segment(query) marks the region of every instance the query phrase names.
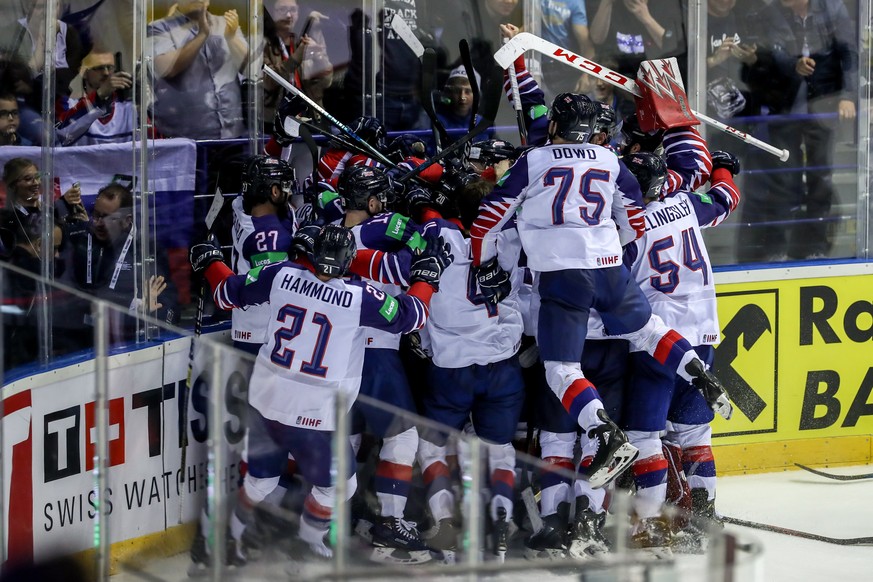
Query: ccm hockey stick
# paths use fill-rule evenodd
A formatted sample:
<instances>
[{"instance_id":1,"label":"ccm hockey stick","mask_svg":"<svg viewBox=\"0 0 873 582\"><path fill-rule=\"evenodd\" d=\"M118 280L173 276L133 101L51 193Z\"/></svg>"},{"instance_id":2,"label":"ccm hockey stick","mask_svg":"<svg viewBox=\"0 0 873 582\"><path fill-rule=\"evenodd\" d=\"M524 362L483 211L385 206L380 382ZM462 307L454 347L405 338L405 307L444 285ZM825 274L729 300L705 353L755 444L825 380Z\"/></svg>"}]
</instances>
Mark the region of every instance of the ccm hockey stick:
<instances>
[{"instance_id":1,"label":"ccm hockey stick","mask_svg":"<svg viewBox=\"0 0 873 582\"><path fill-rule=\"evenodd\" d=\"M328 120L343 133L354 141L371 157L382 163L392 167L395 165L382 153L359 136L350 128L341 122L301 91L295 87L268 66L264 64L263 71L277 82L281 86L288 91L304 100L313 110L318 112Z\"/></svg>"},{"instance_id":2,"label":"ccm hockey stick","mask_svg":"<svg viewBox=\"0 0 873 582\"><path fill-rule=\"evenodd\" d=\"M798 463L795 463L796 466L815 475L839 481L852 481L869 479L873 478L873 473L853 475L845 475L830 473L814 469Z\"/></svg>"},{"instance_id":3,"label":"ccm hockey stick","mask_svg":"<svg viewBox=\"0 0 873 582\"><path fill-rule=\"evenodd\" d=\"M518 56L529 50L533 50L578 70L582 71L628 92L637 97L642 96L635 80L614 71L530 33L522 32L511 39L495 53L494 58L502 68L508 68ZM708 125L778 157L782 162L787 161L789 154L787 149L779 149L748 134L695 111L691 111L697 118Z\"/></svg>"},{"instance_id":4,"label":"ccm hockey stick","mask_svg":"<svg viewBox=\"0 0 873 582\"><path fill-rule=\"evenodd\" d=\"M197 291L197 302L194 326L194 334L189 347L185 394L182 400L180 429L182 433L181 470L179 484L183 483L186 475L187 449L189 443L188 434L188 410L193 379L193 372L196 340L202 335L203 318L205 303L205 296L207 292L207 282L202 276ZM223 206L224 200L221 189L217 187L205 219L207 230L207 237L211 235L215 221ZM181 506L179 524L182 520Z\"/></svg>"},{"instance_id":5,"label":"ccm hockey stick","mask_svg":"<svg viewBox=\"0 0 873 582\"><path fill-rule=\"evenodd\" d=\"M763 523L749 521L726 516L721 516L724 523L765 531L776 533L843 546L873 545L873 536L869 537L849 538L836 538L815 534Z\"/></svg>"}]
</instances>

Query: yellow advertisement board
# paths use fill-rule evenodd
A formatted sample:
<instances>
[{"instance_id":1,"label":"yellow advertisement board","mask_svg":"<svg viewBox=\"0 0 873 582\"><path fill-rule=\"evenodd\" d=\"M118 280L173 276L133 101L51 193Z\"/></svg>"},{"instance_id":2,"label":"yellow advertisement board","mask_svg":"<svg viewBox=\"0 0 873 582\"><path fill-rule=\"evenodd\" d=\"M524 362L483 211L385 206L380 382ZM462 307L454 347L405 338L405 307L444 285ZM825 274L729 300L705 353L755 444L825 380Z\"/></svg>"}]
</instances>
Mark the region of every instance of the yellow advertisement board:
<instances>
[{"instance_id":1,"label":"yellow advertisement board","mask_svg":"<svg viewBox=\"0 0 873 582\"><path fill-rule=\"evenodd\" d=\"M852 276L725 284L717 286L722 339L715 352L714 371L724 384L735 404L735 416L729 422L717 417L713 426L714 446L869 435L873 432L873 275Z\"/></svg>"}]
</instances>

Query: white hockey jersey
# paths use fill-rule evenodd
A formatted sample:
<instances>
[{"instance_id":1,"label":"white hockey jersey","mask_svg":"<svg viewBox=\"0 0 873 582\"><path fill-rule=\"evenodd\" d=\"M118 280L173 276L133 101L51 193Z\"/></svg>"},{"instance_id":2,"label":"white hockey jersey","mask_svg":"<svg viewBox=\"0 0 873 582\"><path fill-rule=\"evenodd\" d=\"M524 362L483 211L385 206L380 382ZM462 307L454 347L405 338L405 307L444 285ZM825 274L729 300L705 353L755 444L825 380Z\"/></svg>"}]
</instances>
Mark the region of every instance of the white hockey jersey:
<instances>
[{"instance_id":1,"label":"white hockey jersey","mask_svg":"<svg viewBox=\"0 0 873 582\"><path fill-rule=\"evenodd\" d=\"M425 329L429 339L433 363L442 368L460 368L475 364L484 365L501 361L510 357L518 350L523 329L522 315L519 309L518 291L522 284L522 274L518 267L518 233L513 229L502 231L498 237L500 265L511 275L512 292L497 305L488 302L481 294L475 277L471 269L472 264L469 243L456 225L444 220L437 220L425 224L425 232L438 227L438 233L450 246L455 261L444 270L440 280L440 292L432 298L430 316Z\"/></svg>"},{"instance_id":2,"label":"white hockey jersey","mask_svg":"<svg viewBox=\"0 0 873 582\"><path fill-rule=\"evenodd\" d=\"M551 144L528 150L502 177L494 191L483 200L476 220L471 229L474 265L495 255L495 236L518 209L517 227L530 269L540 272L574 269L594 269L617 266L621 261L622 245L642 236L644 208L639 184L615 154L603 147L591 144Z\"/></svg>"},{"instance_id":3,"label":"white hockey jersey","mask_svg":"<svg viewBox=\"0 0 873 582\"><path fill-rule=\"evenodd\" d=\"M625 261L631 264L632 275L648 299L655 314L694 345L710 345L718 343L720 330L718 319L713 272L701 230L721 223L736 208L740 198L739 191L727 170L719 169L712 173L713 186L704 194L682 191L660 201L651 202L646 208L646 234L626 248ZM589 323L589 338L605 337L600 319L593 311Z\"/></svg>"},{"instance_id":4,"label":"white hockey jersey","mask_svg":"<svg viewBox=\"0 0 873 582\"><path fill-rule=\"evenodd\" d=\"M291 244L291 234L288 230L288 226L274 216L267 216L254 218L243 211L242 195L232 201L233 218L232 241L232 259L231 268L236 274L243 275L253 268L287 260L287 252ZM265 333L270 315L270 306L265 304L250 306L232 311L232 340L241 342L261 344L266 341Z\"/></svg>"},{"instance_id":5,"label":"white hockey jersey","mask_svg":"<svg viewBox=\"0 0 873 582\"><path fill-rule=\"evenodd\" d=\"M267 341L258 354L249 386L249 403L265 417L289 426L328 431L335 429L335 393L345 393L350 408L360 388L367 328L373 327L394 333L408 333L424 326L427 316L427 298L417 297L415 284L409 294L394 298L363 282L335 279L324 282L302 265L292 262L283 262L250 271L246 276L228 276L217 285L213 295L217 306L226 309L269 302L271 311L266 330Z\"/></svg>"}]
</instances>

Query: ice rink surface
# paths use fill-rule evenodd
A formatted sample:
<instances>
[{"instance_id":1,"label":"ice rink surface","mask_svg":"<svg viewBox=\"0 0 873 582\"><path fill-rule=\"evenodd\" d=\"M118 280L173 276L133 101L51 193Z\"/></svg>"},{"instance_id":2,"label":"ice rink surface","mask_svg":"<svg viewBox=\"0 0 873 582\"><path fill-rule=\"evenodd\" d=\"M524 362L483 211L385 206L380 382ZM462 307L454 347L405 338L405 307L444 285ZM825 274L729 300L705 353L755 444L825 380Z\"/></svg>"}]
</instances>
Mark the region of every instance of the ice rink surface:
<instances>
[{"instance_id":1,"label":"ice rink surface","mask_svg":"<svg viewBox=\"0 0 873 582\"><path fill-rule=\"evenodd\" d=\"M873 479L854 481L836 481L798 470L775 473L719 478L717 508L721 514L740 519L768 524L833 538L873 537ZM780 534L728 525L728 530L759 541L764 547L763 560L754 570L762 582L814 582L836 580L864 581L873 580L873 546L844 546ZM733 582L750 582L752 568L739 568L734 578L710 578L705 571L706 559L702 556L676 556L677 571L667 576L631 576L623 580L707 581L716 579ZM141 572L125 571L113 577L115 582L192 580L185 573L190 562L186 553L152 562ZM274 582L301 578L287 571L287 563L251 563L230 579ZM514 572L483 576L482 580L580 580L579 573L560 573L538 568L536 563L529 563L534 571ZM873 472L873 465L824 469L831 473L850 475ZM415 566L404 566L404 572L420 582L445 578L415 575ZM518 547L521 540L515 539L512 546ZM596 580L616 580L607 576ZM749 557L741 556L740 561L748 561ZM369 581L379 579L370 575ZM310 575L316 572L304 570Z\"/></svg>"}]
</instances>

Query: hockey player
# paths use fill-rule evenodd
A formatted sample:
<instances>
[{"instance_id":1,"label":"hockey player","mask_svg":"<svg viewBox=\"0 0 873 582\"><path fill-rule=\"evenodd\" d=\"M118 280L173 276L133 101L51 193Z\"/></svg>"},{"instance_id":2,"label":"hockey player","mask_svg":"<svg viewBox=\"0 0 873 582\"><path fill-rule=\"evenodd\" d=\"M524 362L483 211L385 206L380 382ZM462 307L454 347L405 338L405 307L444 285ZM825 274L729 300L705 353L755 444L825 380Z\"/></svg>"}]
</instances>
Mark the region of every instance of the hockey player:
<instances>
[{"instance_id":1,"label":"hockey player","mask_svg":"<svg viewBox=\"0 0 873 582\"><path fill-rule=\"evenodd\" d=\"M315 240L312 261L301 259L269 265L235 277L222 260L221 250L209 242L193 245L189 256L195 272L202 272L214 290L213 297L219 309L229 309L270 302L272 315L265 333L267 340L258 353L249 393L249 467L231 520L231 533L237 546L252 515L252 508L274 489L290 452L297 461L300 471L312 487L305 503L298 536L316 556L331 557L332 551L325 543L336 489L330 473L332 432L335 427L334 393L341 390L352 403L359 391L367 329L374 328L394 333L410 332L425 325L429 302L438 285L440 274L453 258L440 241L417 256L409 273L409 293L393 297L363 282L342 280L355 255L354 235L343 227L331 225L322 228ZM350 495L356 488L353 470L348 476Z\"/></svg>"},{"instance_id":2,"label":"hockey player","mask_svg":"<svg viewBox=\"0 0 873 582\"><path fill-rule=\"evenodd\" d=\"M737 207L741 195L732 178L740 170L737 158L726 152L713 152L711 187L704 195L682 189L665 198L662 194L668 171L664 163L656 154L639 152L626 155L624 159L644 190L647 204L646 229L645 235L626 248L625 262L632 264L631 272L656 313L671 327L696 344L694 350L709 366L713 359L713 345L718 342L719 334L714 279L701 229L718 225ZM640 458L633 465L636 493L634 508L638 520L632 533L635 546L652 549L661 555L670 553L671 535L669 524L660 512L666 498L668 464L662 452L661 432L671 426L668 437L681 448L695 512L712 519L714 514L715 469L711 446L711 422L714 416L701 393L646 352L632 352L631 357L631 377L626 401L633 404L624 408L621 423L631 443L640 449Z\"/></svg>"},{"instance_id":3,"label":"hockey player","mask_svg":"<svg viewBox=\"0 0 873 582\"><path fill-rule=\"evenodd\" d=\"M433 364L428 371L428 388L422 400L423 416L457 430L462 429L469 418L477 436L486 442L489 463L491 499L489 513L492 524L492 550L501 562L506 554L510 521L513 514L513 494L515 474L515 450L512 443L524 400L524 384L517 355L523 326L517 298L522 275L517 268L519 248L515 229L502 231L498 244L506 251L500 254L501 263L514 280L509 294L499 305L489 302L479 292L471 269L468 229L476 215L479 202L485 192L490 191L490 185L484 180L463 190L459 201L462 229L456 223L443 220L430 221L424 226L426 234L434 229L449 245L456 260L441 279L441 293L431 306L431 317L425 329L431 345ZM455 530L452 523L454 496L448 484L449 469L446 460L446 434L427 430L419 448L419 458L428 492L431 514L436 524L428 543L440 550L455 550Z\"/></svg>"},{"instance_id":4,"label":"hockey player","mask_svg":"<svg viewBox=\"0 0 873 582\"><path fill-rule=\"evenodd\" d=\"M412 467L419 441L417 428L404 417L391 414L384 409L358 402L353 413L353 436L358 447L365 425L372 434L383 439L375 478L376 492L381 511L369 533L375 548L372 556L373 560L403 563L422 563L430 560L431 556L417 529L403 518L412 477ZM426 245L418 226L402 215L386 211L387 198L391 187L389 179L381 169L364 166L351 166L344 171L338 182L338 190L346 213L340 222L354 234L358 248L389 252L384 257L389 283L372 283L373 287L394 295L409 284L408 263L412 252L421 252ZM417 412L399 353L400 334L373 329L367 331L361 394L413 413Z\"/></svg>"},{"instance_id":5,"label":"hockey player","mask_svg":"<svg viewBox=\"0 0 873 582\"><path fill-rule=\"evenodd\" d=\"M242 193L233 200L232 258L231 266L237 275L244 275L252 269L287 260L292 241L294 214L288 202L296 183L294 171L287 163L265 156L252 156L246 162L242 177ZM256 356L264 342L264 332L271 316L270 304L260 304L232 311L232 336L234 347ZM191 548L192 567L190 574L204 573L208 565L207 540L209 521L204 509L200 517L200 527ZM247 556L234 547L228 550L228 564L243 565Z\"/></svg>"},{"instance_id":6,"label":"hockey player","mask_svg":"<svg viewBox=\"0 0 873 582\"><path fill-rule=\"evenodd\" d=\"M632 344L653 354L662 362L677 369L679 374L708 392L710 403L728 416L731 407L720 385L684 338L652 316L651 309L621 261L621 247L644 234L644 212L639 185L621 161L600 145L589 143L598 108L585 96L564 93L556 98L549 113L549 145L537 147L523 154L484 202L471 231L473 259L482 293L498 302L505 293L509 282L496 260L494 238L519 207L525 208L518 216L518 232L531 269L537 273L540 303L537 339L549 386L591 439L597 440L597 450L589 470L591 487L600 488L623 472L637 456L638 450L627 442L625 434L607 417L599 394L582 373L580 364L590 308L597 308L611 333L626 333Z\"/></svg>"}]
</instances>

